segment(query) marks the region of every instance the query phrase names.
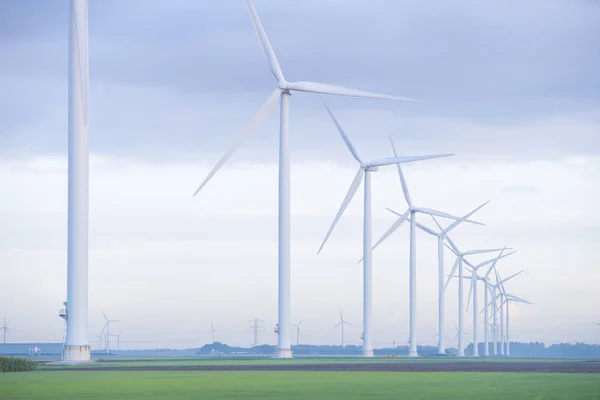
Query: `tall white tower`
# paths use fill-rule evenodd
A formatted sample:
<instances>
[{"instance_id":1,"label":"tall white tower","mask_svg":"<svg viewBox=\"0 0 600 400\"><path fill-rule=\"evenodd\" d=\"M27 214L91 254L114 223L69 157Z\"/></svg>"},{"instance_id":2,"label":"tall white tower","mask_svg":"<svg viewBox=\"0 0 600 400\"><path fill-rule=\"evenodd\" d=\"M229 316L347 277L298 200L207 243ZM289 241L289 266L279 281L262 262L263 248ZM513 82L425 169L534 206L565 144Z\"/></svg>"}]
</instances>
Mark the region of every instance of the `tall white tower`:
<instances>
[{"instance_id":1,"label":"tall white tower","mask_svg":"<svg viewBox=\"0 0 600 400\"><path fill-rule=\"evenodd\" d=\"M68 232L67 255L67 332L62 357L63 361L90 361L90 349L87 336L88 290L88 220L89 198L88 102L89 91L88 40L88 0L71 0L70 15L69 55L68 136Z\"/></svg>"}]
</instances>

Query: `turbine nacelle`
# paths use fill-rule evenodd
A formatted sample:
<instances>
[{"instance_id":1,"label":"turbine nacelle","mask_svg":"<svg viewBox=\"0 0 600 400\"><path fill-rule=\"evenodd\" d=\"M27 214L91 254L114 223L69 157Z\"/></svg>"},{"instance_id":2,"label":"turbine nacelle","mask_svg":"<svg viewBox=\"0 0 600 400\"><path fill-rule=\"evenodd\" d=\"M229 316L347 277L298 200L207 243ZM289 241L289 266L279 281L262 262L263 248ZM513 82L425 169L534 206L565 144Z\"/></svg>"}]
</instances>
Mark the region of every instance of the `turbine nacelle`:
<instances>
[{"instance_id":1,"label":"turbine nacelle","mask_svg":"<svg viewBox=\"0 0 600 400\"><path fill-rule=\"evenodd\" d=\"M378 171L379 167L374 165L370 162L363 162L360 164L360 168L365 171L374 172Z\"/></svg>"}]
</instances>

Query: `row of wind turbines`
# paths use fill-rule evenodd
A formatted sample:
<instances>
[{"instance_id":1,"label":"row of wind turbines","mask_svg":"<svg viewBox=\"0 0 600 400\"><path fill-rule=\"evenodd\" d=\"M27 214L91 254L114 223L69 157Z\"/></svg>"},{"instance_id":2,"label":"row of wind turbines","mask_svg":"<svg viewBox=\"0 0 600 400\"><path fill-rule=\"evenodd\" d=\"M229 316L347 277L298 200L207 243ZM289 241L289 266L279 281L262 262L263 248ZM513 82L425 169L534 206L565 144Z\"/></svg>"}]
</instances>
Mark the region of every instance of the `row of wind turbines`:
<instances>
[{"instance_id":1,"label":"row of wind turbines","mask_svg":"<svg viewBox=\"0 0 600 400\"><path fill-rule=\"evenodd\" d=\"M359 165L358 170L342 203L319 249L320 253L342 215L364 179L363 277L363 357L373 357L372 316L372 251L405 221L410 222L410 258L409 262L410 284L410 341L409 356L417 356L416 324L417 312L416 289L416 231L418 227L438 237L439 267L439 352L444 355L444 292L449 283L444 284L443 252L444 240L448 239L448 232L462 222L480 224L468 219L477 209L462 218L439 211L413 205L400 164L411 162L451 156L446 154L410 157L399 157L392 140L393 157L370 160L362 159L343 128L323 99L321 98L343 141L353 157ZM323 94L407 101L414 103L414 99L386 95L312 82L289 82L284 75L266 33L250 0L246 0L257 37L277 83L277 87L260 109L250 124L233 143L200 185L193 196L198 194L232 155L246 137L255 131L268 116L276 102L280 99L279 202L278 271L279 275L278 304L278 357L285 358L292 356L290 341L290 198L289 116L289 104L291 93L296 91ZM397 166L404 195L409 207L403 214L396 213L399 218L377 243L372 247L371 218L371 174L379 168L392 165ZM470 266L464 259L467 255L495 252L503 249L477 250L461 253L453 243L451 247L458 257L451 275L459 268L459 354L464 355L462 344L463 315L463 262ZM435 232L417 222L416 214L422 214L454 220L452 224ZM527 301L501 291L502 302L515 301ZM472 267L471 292L476 291L477 267ZM494 272L497 260L488 261L486 265L492 262ZM477 309L474 303L475 325L477 321ZM474 326L474 343L477 339L477 330ZM484 311L487 318L487 303ZM494 296L493 305L497 304Z\"/></svg>"},{"instance_id":2,"label":"row of wind turbines","mask_svg":"<svg viewBox=\"0 0 600 400\"><path fill-rule=\"evenodd\" d=\"M66 334L62 360L69 362L85 362L91 359L87 336L88 302L89 164L88 134L89 96L88 10L87 0L71 0L69 43L69 118L68 215L67 276ZM352 89L328 84L305 81L291 82L286 79L265 31L251 0L246 0L255 32L276 82L276 87L251 122L225 153L198 188L194 194L198 194L248 136L254 132L268 116L279 100L280 104L278 213L278 357L285 358L292 357L291 345L290 292L290 181L289 114L291 93L300 92L413 102L418 100ZM359 165L358 171L339 211L322 244L320 251L364 178L363 309L363 352L366 357L373 357L372 305L371 187L371 174L381 167L397 165L402 185L409 207L392 227L394 231L405 221L410 223L410 356L417 356L416 323L416 229L421 227L416 218L418 213L454 220L452 224L436 233L439 238L439 263L440 322L444 319L443 302L444 280L442 252L448 232L461 222L477 223L468 219L470 215L460 218L438 211L413 205L399 164L450 156L449 154L409 157L399 157L393 147L393 157L363 161L341 126L323 100L344 142ZM492 298L494 305L524 300L507 294L497 272L493 268L498 287L491 285L485 279L486 287L501 293L500 299ZM451 276L458 268L460 294L463 289L463 264L470 266L463 257L488 251L460 252L451 244L452 249L459 255ZM475 292L478 276L473 267L471 292ZM443 342L443 324L440 323L439 342ZM458 319L462 330L462 310Z\"/></svg>"}]
</instances>

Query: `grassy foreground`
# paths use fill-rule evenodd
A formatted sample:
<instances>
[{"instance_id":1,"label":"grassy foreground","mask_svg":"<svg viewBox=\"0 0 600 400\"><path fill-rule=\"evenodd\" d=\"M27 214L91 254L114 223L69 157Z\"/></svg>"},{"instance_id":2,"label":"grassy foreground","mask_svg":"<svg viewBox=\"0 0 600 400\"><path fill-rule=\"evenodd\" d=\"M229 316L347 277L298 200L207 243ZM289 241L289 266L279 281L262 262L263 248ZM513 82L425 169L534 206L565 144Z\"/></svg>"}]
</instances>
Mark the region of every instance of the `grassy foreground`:
<instances>
[{"instance_id":1,"label":"grassy foreground","mask_svg":"<svg viewBox=\"0 0 600 400\"><path fill-rule=\"evenodd\" d=\"M380 358L344 357L298 357L291 359L275 359L268 357L255 358L249 357L228 357L223 356L219 357L155 358L96 358L97 363L89 365L82 365L77 368L91 368L117 366L180 366L213 365L217 366L238 365L307 365L330 364L358 364L383 363L387 364L404 363L416 364L427 363L461 362L468 363L475 361L479 363L525 363L532 362L557 363L579 361L574 359L554 359L494 358L429 358L425 357L413 358L404 357L398 358ZM63 367L54 365L46 365L40 364L39 369L59 369Z\"/></svg>"},{"instance_id":2,"label":"grassy foreground","mask_svg":"<svg viewBox=\"0 0 600 400\"><path fill-rule=\"evenodd\" d=\"M173 400L180 399L309 399L313 400L342 399L346 400L359 399L472 399L551 400L600 399L600 374L474 373L404 373L370 372L159 372L111 372L76 371L70 372L39 371L0 375L0 400L71 399L142 399L146 400L165 399Z\"/></svg>"}]
</instances>

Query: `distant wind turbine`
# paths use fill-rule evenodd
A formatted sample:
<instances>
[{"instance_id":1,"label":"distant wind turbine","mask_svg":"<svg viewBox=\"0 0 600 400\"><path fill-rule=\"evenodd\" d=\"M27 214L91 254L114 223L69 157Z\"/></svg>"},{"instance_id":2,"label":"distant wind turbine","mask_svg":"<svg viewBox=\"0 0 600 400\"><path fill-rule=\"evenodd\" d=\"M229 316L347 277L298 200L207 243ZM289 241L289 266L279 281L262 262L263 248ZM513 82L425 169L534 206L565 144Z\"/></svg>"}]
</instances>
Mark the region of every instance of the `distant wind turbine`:
<instances>
[{"instance_id":1,"label":"distant wind turbine","mask_svg":"<svg viewBox=\"0 0 600 400\"><path fill-rule=\"evenodd\" d=\"M529 301L513 295L506 292L504 285L505 282L521 274L523 271L516 273L505 279L501 279L499 272L495 270L496 275L500 289L499 297L501 297L500 306L501 314L501 327L502 325L502 316L505 303L506 305L506 347L504 344L504 336L501 336L501 343L502 349L501 354L508 356L510 356L510 349L509 326L509 305L510 301L511 301L533 305L535 304Z\"/></svg>"},{"instance_id":2,"label":"distant wind turbine","mask_svg":"<svg viewBox=\"0 0 600 400\"><path fill-rule=\"evenodd\" d=\"M117 338L117 351L121 350L120 349L120 337L122 333L123 332L118 333L120 334L112 335Z\"/></svg>"},{"instance_id":3,"label":"distant wind turbine","mask_svg":"<svg viewBox=\"0 0 600 400\"><path fill-rule=\"evenodd\" d=\"M301 344L300 343L299 337L300 333L300 326L303 321L303 320L293 325L292 326L296 328L297 332L297 345Z\"/></svg>"},{"instance_id":4,"label":"distant wind turbine","mask_svg":"<svg viewBox=\"0 0 600 400\"><path fill-rule=\"evenodd\" d=\"M502 288L503 283L524 272L523 270L502 280L499 275L496 267L493 268L496 284L492 284L489 277L485 277L488 289L491 295L491 301L485 305L492 308L492 356L504 355L503 337L504 333L504 328L503 324L504 318L502 305L497 305L498 298L501 298L503 289ZM498 336L500 336L501 343L500 352L498 352ZM498 317L497 312L500 311L500 329L498 329Z\"/></svg>"},{"instance_id":5,"label":"distant wind turbine","mask_svg":"<svg viewBox=\"0 0 600 400\"><path fill-rule=\"evenodd\" d=\"M418 356L417 348L416 331L417 312L416 307L416 214L419 213L456 220L460 220L462 218L429 208L419 207L413 204L403 172L400 164L396 164L404 197L408 205L408 209L402 214L388 208L388 210L395 214L400 218L386 231L373 248L375 248L380 244L403 224L406 220L410 221L410 242L409 265L409 293L410 303L409 307L410 311L410 325L409 329L410 341L408 356L413 357ZM392 148L395 158L397 154L393 141L391 141ZM465 220L467 222L482 225L481 223Z\"/></svg>"},{"instance_id":6,"label":"distant wind turbine","mask_svg":"<svg viewBox=\"0 0 600 400\"><path fill-rule=\"evenodd\" d=\"M486 322L484 326L484 356L489 356L489 327L488 320L489 322L488 307L488 293L491 292L492 285L489 279L491 272L495 270L497 262L501 259L516 253L516 251L507 254L503 254L507 247L505 247L496 258L484 261L484 262L474 265L465 258L463 260L467 266L471 267L472 271L480 268L490 263L492 264L487 271L484 276L476 275L476 280L484 281L484 307L482 311L484 314L484 319ZM473 321L474 326L478 323L476 322L477 314L477 307L474 303L473 312L474 312ZM469 299L474 286L471 281L472 285L469 294ZM473 275L471 278L463 277L466 279L473 279ZM474 334L474 342L477 341ZM496 355L496 350L494 350L494 355ZM496 295L492 294L492 298ZM468 305L467 306L467 312L468 310ZM494 315L494 320L495 318L495 312Z\"/></svg>"},{"instance_id":7,"label":"distant wind turbine","mask_svg":"<svg viewBox=\"0 0 600 400\"><path fill-rule=\"evenodd\" d=\"M215 341L215 333L220 331L215 329L212 320L211 323L211 330L209 332L207 336L210 335L212 335L212 342L214 345Z\"/></svg>"},{"instance_id":8,"label":"distant wind turbine","mask_svg":"<svg viewBox=\"0 0 600 400\"><path fill-rule=\"evenodd\" d=\"M458 328L461 333L459 336L458 351L458 357L464 357L463 330L464 304L463 287L463 262L465 256L501 251L503 249L489 249L473 250L462 252L459 249L449 236L445 236L450 246L446 245L457 257L452 269L449 275L444 288L446 289L458 268ZM434 217L433 219L441 230L441 226Z\"/></svg>"},{"instance_id":9,"label":"distant wind turbine","mask_svg":"<svg viewBox=\"0 0 600 400\"><path fill-rule=\"evenodd\" d=\"M12 331L8 326L9 322L11 322L4 318L3 325L0 329L1 330L3 331L3 343L6 344L6 340L7 336L8 333L12 333Z\"/></svg>"},{"instance_id":10,"label":"distant wind turbine","mask_svg":"<svg viewBox=\"0 0 600 400\"><path fill-rule=\"evenodd\" d=\"M377 171L379 167L415 161L425 160L450 156L451 154L434 155L430 156L400 157L386 158L368 161L361 158L342 127L324 101L322 101L334 122L344 142L352 155L359 164L359 168L341 205L317 253L320 253L344 212L356 193L364 177L365 181L364 185L363 240L363 284L363 357L373 357L372 324L372 240L371 195L371 173Z\"/></svg>"},{"instance_id":11,"label":"distant wind turbine","mask_svg":"<svg viewBox=\"0 0 600 400\"><path fill-rule=\"evenodd\" d=\"M114 322L121 322L118 320L109 320L105 313L102 310L102 313L106 321L102 331L106 331L105 335L106 347L106 355L110 354L110 324Z\"/></svg>"},{"instance_id":12,"label":"distant wind turbine","mask_svg":"<svg viewBox=\"0 0 600 400\"><path fill-rule=\"evenodd\" d=\"M335 325L333 329L337 328L339 325L341 328L341 347L344 348L344 325L348 325L350 326L352 325L343 319L342 311L340 309L340 322L337 322L339 323Z\"/></svg>"},{"instance_id":13,"label":"distant wind turbine","mask_svg":"<svg viewBox=\"0 0 600 400\"><path fill-rule=\"evenodd\" d=\"M455 331L455 335L452 340L457 340L457 345L458 347L458 343L461 341L456 339L460 338L459 337L460 334L458 326L455 324L454 323ZM467 335L469 333L467 332L463 332L463 335Z\"/></svg>"},{"instance_id":14,"label":"distant wind turbine","mask_svg":"<svg viewBox=\"0 0 600 400\"><path fill-rule=\"evenodd\" d=\"M478 299L478 290L477 281L479 277L477 273L479 269L491 263L492 264L485 276L488 276L495 267L496 263L499 259L503 258L503 254L507 247L506 245L497 257L483 262L476 265L471 264L467 259L462 260L471 268L471 282L468 297L466 311L469 310L471 295L473 298L473 344L474 344L472 357L479 357L478 344L478 323L477 319L478 315L478 307L477 303ZM485 334L486 338L485 340L487 343L487 328ZM487 300L483 303L487 305ZM487 299L487 290L485 293ZM484 319L487 318L487 312L486 315ZM506 255L514 254L515 252Z\"/></svg>"},{"instance_id":15,"label":"distant wind turbine","mask_svg":"<svg viewBox=\"0 0 600 400\"><path fill-rule=\"evenodd\" d=\"M259 40L262 50L268 61L270 69L276 80L277 86L249 125L234 142L218 162L198 188L194 194L195 195L202 189L241 144L244 139L257 129L266 118L280 98L279 171L278 222L278 271L279 277L278 320L279 328L277 357L282 358L292 357L291 347L290 288L290 167L289 144L289 100L292 92L303 92L347 96L408 101L417 101L413 99L386 95L346 88L329 84L310 82L290 82L285 78L276 56L261 22L250 0L246 0L250 13L255 32Z\"/></svg>"},{"instance_id":16,"label":"distant wind turbine","mask_svg":"<svg viewBox=\"0 0 600 400\"><path fill-rule=\"evenodd\" d=\"M445 280L444 271L444 240L447 234L461 223L467 220L471 216L490 202L488 201L461 218L455 221L445 228L438 231L435 231L417 222L416 225L422 230L436 237L438 242L438 335L438 354L442 355L445 354L445 295L444 284Z\"/></svg>"}]
</instances>

